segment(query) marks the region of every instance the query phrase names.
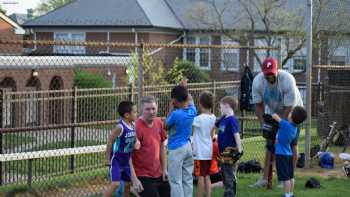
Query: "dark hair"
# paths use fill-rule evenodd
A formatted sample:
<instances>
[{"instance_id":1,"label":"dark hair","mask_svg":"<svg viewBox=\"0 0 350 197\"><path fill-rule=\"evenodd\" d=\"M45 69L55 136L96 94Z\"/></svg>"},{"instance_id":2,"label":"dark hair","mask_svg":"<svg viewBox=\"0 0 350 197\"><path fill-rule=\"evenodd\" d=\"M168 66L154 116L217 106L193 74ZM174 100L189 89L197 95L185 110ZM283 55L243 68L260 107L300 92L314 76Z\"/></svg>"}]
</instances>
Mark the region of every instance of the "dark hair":
<instances>
[{"instance_id":1,"label":"dark hair","mask_svg":"<svg viewBox=\"0 0 350 197\"><path fill-rule=\"evenodd\" d=\"M231 96L226 96L222 98L220 102L225 104L229 104L233 111L234 110L237 108L237 102L235 98Z\"/></svg>"},{"instance_id":2,"label":"dark hair","mask_svg":"<svg viewBox=\"0 0 350 197\"><path fill-rule=\"evenodd\" d=\"M305 109L304 108L300 106L295 106L297 107L294 107L292 111L291 118L293 122L294 123L298 125L299 124L300 124L305 121L307 117L307 113Z\"/></svg>"},{"instance_id":3,"label":"dark hair","mask_svg":"<svg viewBox=\"0 0 350 197\"><path fill-rule=\"evenodd\" d=\"M201 105L206 109L212 109L213 107L213 95L209 92L204 92L202 93L201 94L199 100Z\"/></svg>"},{"instance_id":4,"label":"dark hair","mask_svg":"<svg viewBox=\"0 0 350 197\"><path fill-rule=\"evenodd\" d=\"M134 105L132 102L128 101L123 101L119 103L118 108L118 112L121 117L125 117L123 116L127 113L130 113L131 112Z\"/></svg>"},{"instance_id":5,"label":"dark hair","mask_svg":"<svg viewBox=\"0 0 350 197\"><path fill-rule=\"evenodd\" d=\"M177 100L179 102L185 102L187 100L188 96L188 91L186 87L179 85L178 85L174 87L171 92L171 98Z\"/></svg>"}]
</instances>

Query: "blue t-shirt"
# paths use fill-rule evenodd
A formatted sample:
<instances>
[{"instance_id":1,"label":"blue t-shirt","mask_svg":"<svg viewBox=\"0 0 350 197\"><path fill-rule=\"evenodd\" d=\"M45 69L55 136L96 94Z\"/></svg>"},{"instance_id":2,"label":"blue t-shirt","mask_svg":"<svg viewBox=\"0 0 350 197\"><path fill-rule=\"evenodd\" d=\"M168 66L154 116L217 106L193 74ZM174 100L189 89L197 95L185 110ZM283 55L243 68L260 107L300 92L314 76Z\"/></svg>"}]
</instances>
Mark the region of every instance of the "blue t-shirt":
<instances>
[{"instance_id":1,"label":"blue t-shirt","mask_svg":"<svg viewBox=\"0 0 350 197\"><path fill-rule=\"evenodd\" d=\"M168 148L169 150L173 150L178 148L184 145L189 142L190 137L192 133L192 126L194 119L197 115L197 111L194 105L190 104L187 108L182 108L174 110L167 118L166 121L166 125L168 129Z\"/></svg>"},{"instance_id":2,"label":"blue t-shirt","mask_svg":"<svg viewBox=\"0 0 350 197\"><path fill-rule=\"evenodd\" d=\"M297 134L297 126L285 120L281 120L279 123L279 129L277 133L276 138L275 154L281 155L285 155L290 156L292 155L291 144L291 143L296 136Z\"/></svg>"},{"instance_id":3,"label":"blue t-shirt","mask_svg":"<svg viewBox=\"0 0 350 197\"><path fill-rule=\"evenodd\" d=\"M218 144L220 153L222 153L226 147L237 147L237 145L234 136L235 133L239 133L239 127L237 119L233 116L229 116L227 117L223 116L217 121L216 126L218 129Z\"/></svg>"}]
</instances>

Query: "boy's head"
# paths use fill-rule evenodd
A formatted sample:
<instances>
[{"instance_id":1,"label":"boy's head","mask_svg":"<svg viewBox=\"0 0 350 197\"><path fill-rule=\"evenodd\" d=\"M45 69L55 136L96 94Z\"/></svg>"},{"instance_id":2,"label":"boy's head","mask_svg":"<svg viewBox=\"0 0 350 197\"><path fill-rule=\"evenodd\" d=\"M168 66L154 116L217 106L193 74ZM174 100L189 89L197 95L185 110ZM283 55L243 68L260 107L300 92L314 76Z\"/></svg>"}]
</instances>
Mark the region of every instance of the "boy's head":
<instances>
[{"instance_id":1,"label":"boy's head","mask_svg":"<svg viewBox=\"0 0 350 197\"><path fill-rule=\"evenodd\" d=\"M214 101L213 100L213 95L209 92L205 92L201 93L199 100L200 102L200 106L205 109L209 110L213 108Z\"/></svg>"},{"instance_id":2,"label":"boy's head","mask_svg":"<svg viewBox=\"0 0 350 197\"><path fill-rule=\"evenodd\" d=\"M222 115L229 115L229 113L233 113L233 112L237 107L237 102L235 98L231 96L227 96L223 97L220 101L220 107Z\"/></svg>"},{"instance_id":3,"label":"boy's head","mask_svg":"<svg viewBox=\"0 0 350 197\"><path fill-rule=\"evenodd\" d=\"M132 102L128 101L123 101L119 103L118 108L118 112L121 117L129 121L135 121L137 118L137 114L136 107Z\"/></svg>"},{"instance_id":4,"label":"boy's head","mask_svg":"<svg viewBox=\"0 0 350 197\"><path fill-rule=\"evenodd\" d=\"M174 103L174 107L180 107L183 103L187 102L188 96L189 96L187 88L181 85L178 85L174 87L171 92L171 98L173 99Z\"/></svg>"},{"instance_id":5,"label":"boy's head","mask_svg":"<svg viewBox=\"0 0 350 197\"><path fill-rule=\"evenodd\" d=\"M307 113L305 109L304 108L300 106L295 106L297 107L294 107L288 118L289 120L298 125L299 124L300 124L305 121L307 117Z\"/></svg>"}]
</instances>

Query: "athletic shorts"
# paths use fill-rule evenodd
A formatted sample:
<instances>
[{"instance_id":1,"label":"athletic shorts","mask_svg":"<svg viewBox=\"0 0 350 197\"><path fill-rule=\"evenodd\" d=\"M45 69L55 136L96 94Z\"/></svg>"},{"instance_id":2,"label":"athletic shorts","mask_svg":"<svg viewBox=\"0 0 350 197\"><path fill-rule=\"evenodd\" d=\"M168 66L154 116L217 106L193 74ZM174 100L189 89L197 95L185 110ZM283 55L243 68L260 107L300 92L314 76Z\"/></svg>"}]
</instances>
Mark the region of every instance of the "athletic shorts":
<instances>
[{"instance_id":1,"label":"athletic shorts","mask_svg":"<svg viewBox=\"0 0 350 197\"><path fill-rule=\"evenodd\" d=\"M194 163L194 169L195 167L194 172L195 176L209 176L210 174L211 160L195 160Z\"/></svg>"}]
</instances>

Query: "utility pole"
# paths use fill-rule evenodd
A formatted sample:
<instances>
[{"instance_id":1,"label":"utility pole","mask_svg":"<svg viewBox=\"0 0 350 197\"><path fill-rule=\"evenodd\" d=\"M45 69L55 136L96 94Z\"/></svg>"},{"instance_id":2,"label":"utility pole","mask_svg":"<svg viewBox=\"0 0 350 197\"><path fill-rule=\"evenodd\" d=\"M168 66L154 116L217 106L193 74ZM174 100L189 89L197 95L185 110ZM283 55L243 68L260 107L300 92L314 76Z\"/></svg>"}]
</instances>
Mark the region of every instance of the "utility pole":
<instances>
[{"instance_id":1,"label":"utility pole","mask_svg":"<svg viewBox=\"0 0 350 197\"><path fill-rule=\"evenodd\" d=\"M306 70L307 76L306 75L307 89L306 105L307 115L306 125L305 136L305 154L306 160L305 167L310 169L311 165L310 151L311 147L311 115L312 107L311 109L312 95L312 60L313 34L312 30L313 12L313 4L312 0L307 0L307 12L308 14L306 18L306 22L307 28L306 26L307 34L307 66Z\"/></svg>"}]
</instances>

